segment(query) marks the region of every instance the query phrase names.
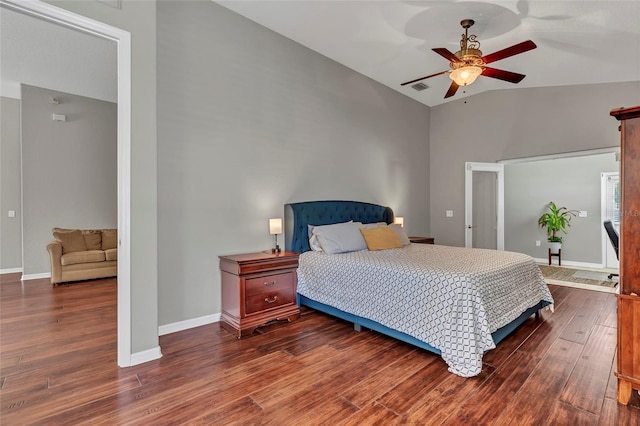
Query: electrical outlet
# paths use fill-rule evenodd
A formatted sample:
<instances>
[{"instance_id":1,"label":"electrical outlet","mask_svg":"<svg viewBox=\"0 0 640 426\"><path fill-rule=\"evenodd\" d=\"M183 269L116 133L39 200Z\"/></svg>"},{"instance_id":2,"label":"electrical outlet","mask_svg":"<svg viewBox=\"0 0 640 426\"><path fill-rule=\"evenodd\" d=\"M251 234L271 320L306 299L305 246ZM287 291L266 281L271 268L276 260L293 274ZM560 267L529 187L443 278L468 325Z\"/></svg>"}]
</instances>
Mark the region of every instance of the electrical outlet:
<instances>
[{"instance_id":1,"label":"electrical outlet","mask_svg":"<svg viewBox=\"0 0 640 426\"><path fill-rule=\"evenodd\" d=\"M579 211L578 216L579 217L587 217L587 211Z\"/></svg>"},{"instance_id":2,"label":"electrical outlet","mask_svg":"<svg viewBox=\"0 0 640 426\"><path fill-rule=\"evenodd\" d=\"M453 217L454 215L453 210L446 210L446 217Z\"/></svg>"},{"instance_id":3,"label":"electrical outlet","mask_svg":"<svg viewBox=\"0 0 640 426\"><path fill-rule=\"evenodd\" d=\"M541 241L537 240L536 241L536 246L541 246Z\"/></svg>"}]
</instances>

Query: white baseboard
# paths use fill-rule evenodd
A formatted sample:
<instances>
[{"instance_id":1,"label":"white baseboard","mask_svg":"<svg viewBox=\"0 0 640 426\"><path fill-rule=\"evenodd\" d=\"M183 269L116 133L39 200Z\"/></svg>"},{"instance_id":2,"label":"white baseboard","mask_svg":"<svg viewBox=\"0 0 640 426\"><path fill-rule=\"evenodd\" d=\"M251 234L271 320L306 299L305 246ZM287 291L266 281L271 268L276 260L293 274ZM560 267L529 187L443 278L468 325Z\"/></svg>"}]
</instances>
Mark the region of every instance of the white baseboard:
<instances>
[{"instance_id":1,"label":"white baseboard","mask_svg":"<svg viewBox=\"0 0 640 426\"><path fill-rule=\"evenodd\" d=\"M130 362L129 366L133 366L154 360L162 357L161 349L159 345L157 347L140 352L135 353L131 354Z\"/></svg>"},{"instance_id":2,"label":"white baseboard","mask_svg":"<svg viewBox=\"0 0 640 426\"><path fill-rule=\"evenodd\" d=\"M562 260L562 266L573 267L587 268L600 269L604 269L604 265L601 264L584 262L568 261ZM534 260L540 264L548 264L548 258L535 258ZM557 266L557 259L552 258L552 266Z\"/></svg>"},{"instance_id":3,"label":"white baseboard","mask_svg":"<svg viewBox=\"0 0 640 426\"><path fill-rule=\"evenodd\" d=\"M32 274L22 275L21 280L24 281L39 279L47 278L51 278L51 274L49 273L42 273L38 274Z\"/></svg>"},{"instance_id":4,"label":"white baseboard","mask_svg":"<svg viewBox=\"0 0 640 426\"><path fill-rule=\"evenodd\" d=\"M160 326L159 329L159 334L160 336L189 329L217 322L219 322L221 314L219 313L177 322Z\"/></svg>"},{"instance_id":5,"label":"white baseboard","mask_svg":"<svg viewBox=\"0 0 640 426\"><path fill-rule=\"evenodd\" d=\"M22 268L8 268L4 269L0 269L0 274L20 273L23 271Z\"/></svg>"}]
</instances>

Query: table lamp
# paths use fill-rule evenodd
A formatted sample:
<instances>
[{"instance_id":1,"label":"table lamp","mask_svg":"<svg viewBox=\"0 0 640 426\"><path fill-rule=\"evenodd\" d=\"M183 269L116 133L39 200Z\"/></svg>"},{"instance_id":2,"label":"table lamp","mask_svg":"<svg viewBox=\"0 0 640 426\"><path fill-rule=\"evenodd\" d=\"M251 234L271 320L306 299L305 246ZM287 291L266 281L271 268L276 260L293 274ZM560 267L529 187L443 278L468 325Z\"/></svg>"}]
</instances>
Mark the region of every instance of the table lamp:
<instances>
[{"instance_id":1,"label":"table lamp","mask_svg":"<svg viewBox=\"0 0 640 426\"><path fill-rule=\"evenodd\" d=\"M269 219L269 230L271 235L274 235L275 241L275 247L271 249L272 253L277 253L281 252L281 250L277 242L277 235L282 233L282 219L280 218L271 218L273 219Z\"/></svg>"}]
</instances>

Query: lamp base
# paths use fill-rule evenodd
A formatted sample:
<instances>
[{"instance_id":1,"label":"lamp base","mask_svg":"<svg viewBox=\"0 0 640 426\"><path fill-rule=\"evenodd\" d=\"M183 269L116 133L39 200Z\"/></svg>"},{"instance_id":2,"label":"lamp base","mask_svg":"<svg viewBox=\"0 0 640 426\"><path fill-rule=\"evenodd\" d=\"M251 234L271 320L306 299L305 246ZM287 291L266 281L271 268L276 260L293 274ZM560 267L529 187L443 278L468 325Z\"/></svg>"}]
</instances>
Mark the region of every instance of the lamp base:
<instances>
[{"instance_id":1,"label":"lamp base","mask_svg":"<svg viewBox=\"0 0 640 426\"><path fill-rule=\"evenodd\" d=\"M274 248L272 248L271 252L274 253L280 253L281 251L281 247L280 249L279 245L275 245L277 246Z\"/></svg>"}]
</instances>

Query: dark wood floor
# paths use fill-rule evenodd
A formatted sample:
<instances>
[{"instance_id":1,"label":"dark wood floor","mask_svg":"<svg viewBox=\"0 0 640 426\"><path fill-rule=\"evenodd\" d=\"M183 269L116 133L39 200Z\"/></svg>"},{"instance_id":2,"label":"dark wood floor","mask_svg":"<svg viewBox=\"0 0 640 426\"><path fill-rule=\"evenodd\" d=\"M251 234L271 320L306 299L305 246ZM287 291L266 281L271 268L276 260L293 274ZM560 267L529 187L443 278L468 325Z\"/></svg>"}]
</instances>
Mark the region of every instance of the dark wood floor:
<instances>
[{"instance_id":1,"label":"dark wood floor","mask_svg":"<svg viewBox=\"0 0 640 426\"><path fill-rule=\"evenodd\" d=\"M634 393L629 407L617 404L615 375L616 315L614 295L550 285L556 301L556 313L544 312L540 321L532 318L486 356L482 374L469 380L450 374L441 358L369 331L355 332L349 324L307 309L297 322L268 325L252 336L238 341L216 323L161 337L162 359L120 370L116 364L116 280L106 279L52 287L44 280L20 282L18 273L1 276L0 365L1 425L135 424L168 425L179 424L370 425L408 424L628 425L640 425L640 398Z\"/></svg>"}]
</instances>

